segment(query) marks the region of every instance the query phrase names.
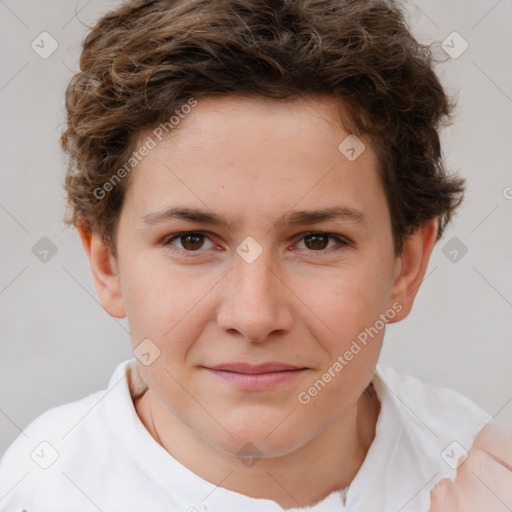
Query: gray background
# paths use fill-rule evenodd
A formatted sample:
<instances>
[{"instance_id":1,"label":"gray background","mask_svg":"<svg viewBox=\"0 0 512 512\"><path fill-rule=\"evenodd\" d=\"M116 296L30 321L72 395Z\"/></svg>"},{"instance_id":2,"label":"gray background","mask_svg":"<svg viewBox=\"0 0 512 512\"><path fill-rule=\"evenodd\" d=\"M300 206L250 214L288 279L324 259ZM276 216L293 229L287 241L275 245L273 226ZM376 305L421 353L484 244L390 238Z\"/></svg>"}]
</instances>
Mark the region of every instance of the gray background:
<instances>
[{"instance_id":1,"label":"gray background","mask_svg":"<svg viewBox=\"0 0 512 512\"><path fill-rule=\"evenodd\" d=\"M48 408L80 398L105 387L117 363L133 356L126 321L114 319L104 312L96 297L87 261L76 232L61 223L65 205L63 189L64 161L57 141L63 125L63 93L75 69L86 27L117 2L101 0L0 0L0 31L2 54L0 81L1 129L0 246L0 455L27 424ZM468 179L466 199L452 223L434 250L427 274L410 316L401 323L388 326L382 360L429 382L455 388L512 427L511 329L512 325L512 218L511 132L512 91L511 40L512 0L420 0L409 3L410 25L421 42L442 41L455 30L470 44L463 54L436 67L449 93L458 93L459 107L455 125L443 131L444 155L449 167ZM53 54L44 60L30 46L43 30L49 33L60 45ZM31 250L44 236L50 239L58 251L44 263ZM454 249L446 244L464 244L468 252L453 263L445 254Z\"/></svg>"}]
</instances>

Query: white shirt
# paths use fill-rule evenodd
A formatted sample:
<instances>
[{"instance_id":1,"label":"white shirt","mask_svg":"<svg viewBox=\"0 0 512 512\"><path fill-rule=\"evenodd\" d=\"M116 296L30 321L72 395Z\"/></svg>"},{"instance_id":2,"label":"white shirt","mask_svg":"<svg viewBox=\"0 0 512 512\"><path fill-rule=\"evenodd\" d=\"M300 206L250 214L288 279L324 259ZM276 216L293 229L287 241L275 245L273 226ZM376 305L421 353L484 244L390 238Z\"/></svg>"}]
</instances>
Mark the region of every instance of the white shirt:
<instances>
[{"instance_id":1,"label":"white shirt","mask_svg":"<svg viewBox=\"0 0 512 512\"><path fill-rule=\"evenodd\" d=\"M153 439L137 415L130 392L127 374L135 359L121 362L116 368L107 388L76 401L50 409L33 421L9 448L0 462L0 512L17 512L279 512L283 510L275 501L254 498L219 487L201 478L181 464ZM312 507L292 509L287 511L334 512L408 512L429 511L429 491L444 477L455 478L457 460L463 449L469 450L477 433L492 417L456 391L426 384L411 376L399 373L383 363L378 363L373 381L374 387L381 404L375 438L359 471L346 491L335 491Z\"/></svg>"}]
</instances>

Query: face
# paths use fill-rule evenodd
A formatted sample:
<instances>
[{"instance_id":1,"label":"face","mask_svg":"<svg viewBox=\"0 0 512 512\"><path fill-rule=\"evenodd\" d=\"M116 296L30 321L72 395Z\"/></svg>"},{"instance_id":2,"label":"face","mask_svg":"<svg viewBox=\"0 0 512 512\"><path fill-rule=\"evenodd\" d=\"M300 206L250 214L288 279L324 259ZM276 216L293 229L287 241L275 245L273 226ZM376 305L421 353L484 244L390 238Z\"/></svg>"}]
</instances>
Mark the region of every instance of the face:
<instances>
[{"instance_id":1,"label":"face","mask_svg":"<svg viewBox=\"0 0 512 512\"><path fill-rule=\"evenodd\" d=\"M392 318L400 309L391 294L398 259L394 258L389 207L377 173L377 158L366 140L364 151L353 161L353 151L343 153L338 147L350 135L331 115L339 106L331 99L311 99L282 104L267 99L225 98L201 99L173 133L162 139L133 170L119 222L117 236L118 265L123 308L129 322L134 348L145 340L146 363L139 366L155 399L181 424L212 446L234 455L247 443L253 443L266 456L276 456L296 450L354 409L356 403L370 381L381 347L385 317Z\"/></svg>"}]
</instances>

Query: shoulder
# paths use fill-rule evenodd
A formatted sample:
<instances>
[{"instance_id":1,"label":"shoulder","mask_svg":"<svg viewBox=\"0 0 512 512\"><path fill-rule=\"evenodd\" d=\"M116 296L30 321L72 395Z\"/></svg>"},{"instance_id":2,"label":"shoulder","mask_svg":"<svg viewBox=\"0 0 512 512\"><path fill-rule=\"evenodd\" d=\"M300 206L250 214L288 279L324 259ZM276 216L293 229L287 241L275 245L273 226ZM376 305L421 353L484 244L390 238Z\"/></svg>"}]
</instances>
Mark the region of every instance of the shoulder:
<instances>
[{"instance_id":1,"label":"shoulder","mask_svg":"<svg viewBox=\"0 0 512 512\"><path fill-rule=\"evenodd\" d=\"M18 436L6 451L0 462L0 468L4 468L8 464L12 469L12 465L21 466L29 464L32 451L36 449L41 443L45 441L47 446L53 441L54 444L61 444L60 441L65 440L67 433L72 431L74 427L87 413L93 409L95 404L101 399L104 391L97 391L81 399L54 407L41 414L22 430Z\"/></svg>"},{"instance_id":2,"label":"shoulder","mask_svg":"<svg viewBox=\"0 0 512 512\"><path fill-rule=\"evenodd\" d=\"M404 434L416 448L418 455L430 461L434 468L440 463L448 470L454 472L456 464L449 458L458 453L464 454L471 448L476 436L491 419L491 415L460 392L453 389L428 383L408 374L400 372L385 364L378 363L373 384L385 405L401 427Z\"/></svg>"},{"instance_id":3,"label":"shoulder","mask_svg":"<svg viewBox=\"0 0 512 512\"><path fill-rule=\"evenodd\" d=\"M0 460L0 511L4 503L4 497L9 504L19 496L37 495L44 486L48 489L61 485L62 472L76 465L77 460L86 460L104 455L110 449L112 437L108 427L108 414L111 409L122 411L122 401L130 399L126 372L129 362L123 362L118 365L106 388L92 393L78 400L51 408L40 415L24 428Z\"/></svg>"},{"instance_id":4,"label":"shoulder","mask_svg":"<svg viewBox=\"0 0 512 512\"><path fill-rule=\"evenodd\" d=\"M409 374L398 371L386 363L378 363L375 374L377 382L381 384L381 388L393 401L401 404L400 409L405 409L407 414L422 413L429 416L430 420L434 425L438 423L443 424L447 423L456 424L468 421L468 418L473 418L472 425L475 434L481 429L483 425L490 421L491 417L486 411L457 390L442 386L429 383Z\"/></svg>"},{"instance_id":5,"label":"shoulder","mask_svg":"<svg viewBox=\"0 0 512 512\"><path fill-rule=\"evenodd\" d=\"M378 363L373 383L381 401L386 421L393 425L393 431L385 430L388 436L395 436L396 456L400 466L397 470L406 477L416 471L420 476L418 483L427 475L435 475L432 480L436 493L443 491L446 498L446 489L459 493L466 508L436 508L435 503L430 512L445 512L453 510L476 511L484 510L495 511L485 506L489 499L489 493L494 492L492 481L502 482L497 490L506 498L512 498L512 473L510 468L512 448L510 435L493 423L491 415L463 394L453 389L425 382L413 376L398 371L386 364ZM428 503L429 485L419 495L424 507ZM471 508L478 503L479 508ZM474 494L479 489L478 497Z\"/></svg>"},{"instance_id":6,"label":"shoulder","mask_svg":"<svg viewBox=\"0 0 512 512\"><path fill-rule=\"evenodd\" d=\"M101 398L102 392L96 392L76 401L64 404L50 409L39 416L23 429L14 442L10 445L0 461L0 510L19 510L23 508L29 510L31 506L48 506L44 494L54 492L63 485L61 470L67 466L68 461L64 461L63 453L70 447L76 451L73 440L73 427L94 408L94 404ZM82 433L89 431L97 421L92 412L89 424L74 428Z\"/></svg>"}]
</instances>

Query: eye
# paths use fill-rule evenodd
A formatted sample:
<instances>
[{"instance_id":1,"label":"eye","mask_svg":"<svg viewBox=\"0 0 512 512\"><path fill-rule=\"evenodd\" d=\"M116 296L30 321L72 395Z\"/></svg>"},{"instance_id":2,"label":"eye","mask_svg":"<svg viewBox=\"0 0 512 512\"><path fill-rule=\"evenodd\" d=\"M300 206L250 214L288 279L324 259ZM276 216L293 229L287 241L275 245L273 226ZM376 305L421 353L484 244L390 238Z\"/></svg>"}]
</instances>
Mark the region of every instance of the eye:
<instances>
[{"instance_id":1,"label":"eye","mask_svg":"<svg viewBox=\"0 0 512 512\"><path fill-rule=\"evenodd\" d=\"M162 246L171 246L173 251L190 254L196 252L203 252L199 249L213 249L215 246L206 233L200 232L181 232L170 236L163 240ZM307 252L328 252L340 250L345 246L351 245L339 236L323 232L311 232L305 234L301 237L300 241L304 240ZM338 243L333 246L328 247L330 238ZM204 245L205 240L209 240L211 245L205 248ZM175 240L182 246L180 247L174 244Z\"/></svg>"},{"instance_id":2,"label":"eye","mask_svg":"<svg viewBox=\"0 0 512 512\"><path fill-rule=\"evenodd\" d=\"M327 252L325 250L328 245L328 240L332 239L338 242L338 246L334 245L334 251L339 250L343 248L343 246L347 246L350 244L340 237L328 233L322 232L310 232L302 236L301 240L304 240L306 248L312 252ZM333 249L332 245L329 249Z\"/></svg>"},{"instance_id":3,"label":"eye","mask_svg":"<svg viewBox=\"0 0 512 512\"><path fill-rule=\"evenodd\" d=\"M162 243L162 245L166 246L173 245L171 246L176 247L173 243L177 239L181 245L181 247L177 247L177 251L181 250L183 252L201 252L199 251L204 245L204 240L209 239L205 233L197 232L182 232L171 236L165 239ZM213 248L213 242L211 247L207 247L207 249Z\"/></svg>"}]
</instances>

